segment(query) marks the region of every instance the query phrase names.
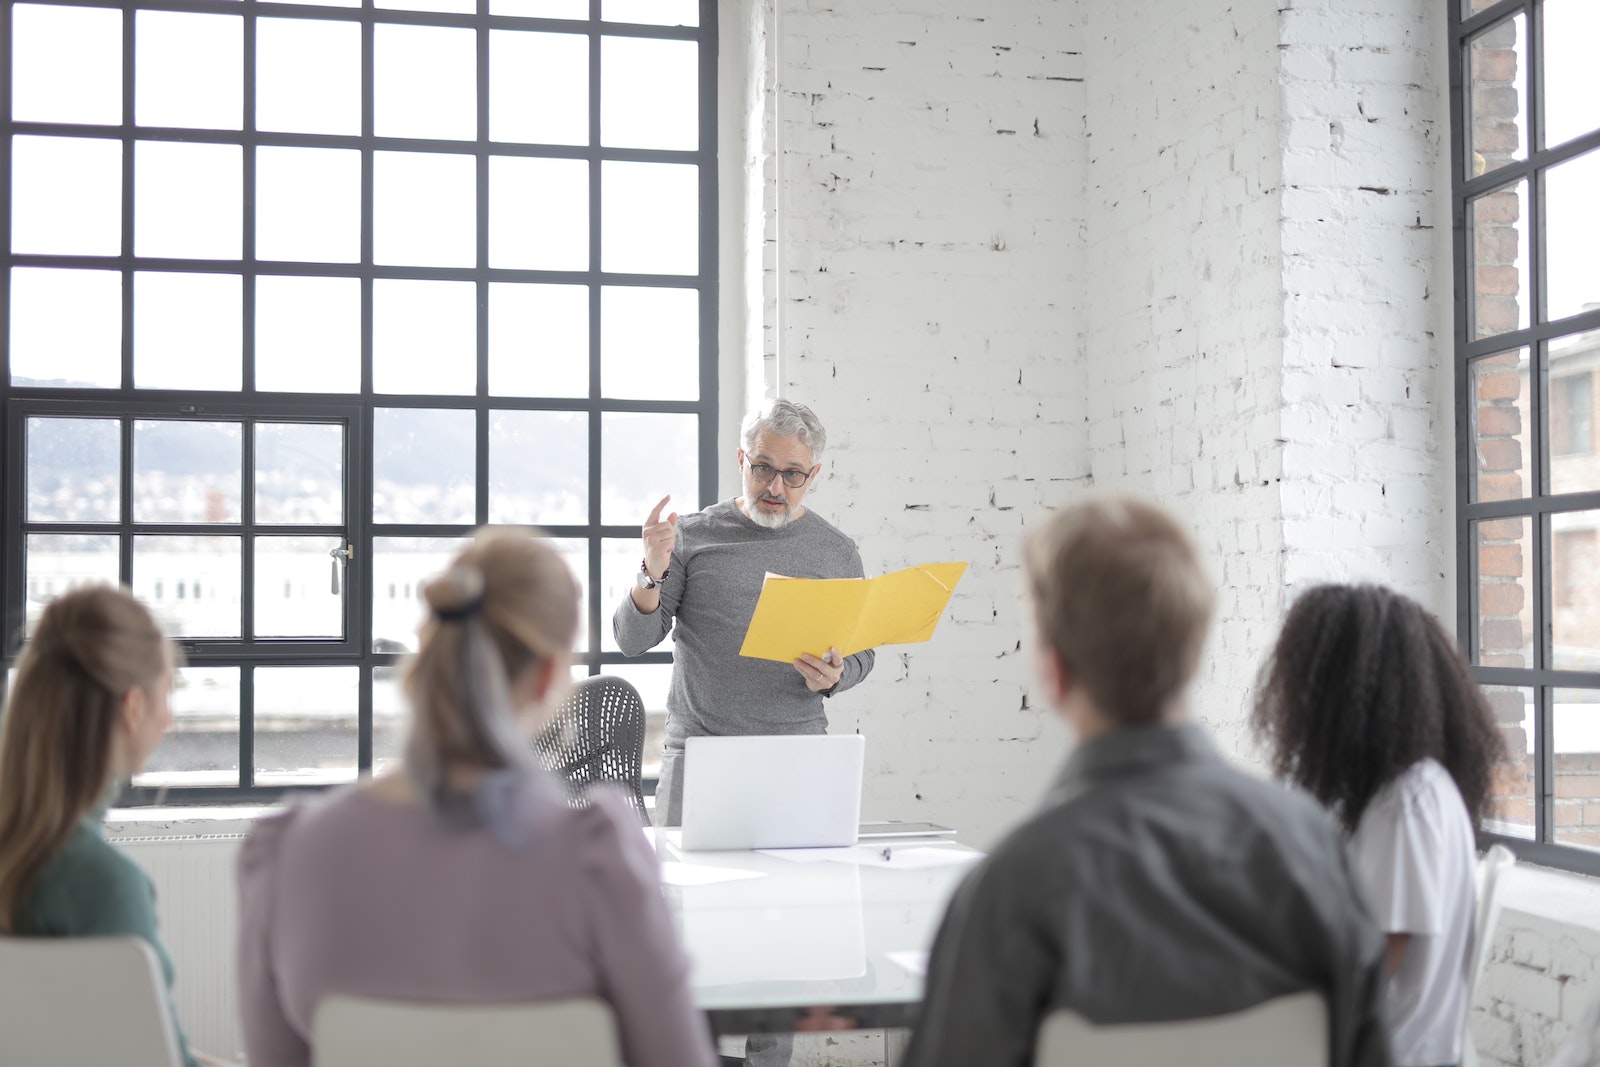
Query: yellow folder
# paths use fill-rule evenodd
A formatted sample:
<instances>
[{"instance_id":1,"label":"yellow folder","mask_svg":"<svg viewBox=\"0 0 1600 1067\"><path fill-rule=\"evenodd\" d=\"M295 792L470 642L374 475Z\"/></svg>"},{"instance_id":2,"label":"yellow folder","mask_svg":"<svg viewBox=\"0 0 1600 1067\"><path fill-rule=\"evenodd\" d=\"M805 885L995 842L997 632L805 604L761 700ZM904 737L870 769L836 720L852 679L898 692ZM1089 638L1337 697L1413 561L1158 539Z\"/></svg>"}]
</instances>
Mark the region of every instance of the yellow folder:
<instances>
[{"instance_id":1,"label":"yellow folder","mask_svg":"<svg viewBox=\"0 0 1600 1067\"><path fill-rule=\"evenodd\" d=\"M789 663L808 652L819 657L832 646L847 655L880 645L927 641L932 635L953 590L968 565L964 562L945 562L913 567L869 579L802 579L767 573L740 655Z\"/></svg>"}]
</instances>

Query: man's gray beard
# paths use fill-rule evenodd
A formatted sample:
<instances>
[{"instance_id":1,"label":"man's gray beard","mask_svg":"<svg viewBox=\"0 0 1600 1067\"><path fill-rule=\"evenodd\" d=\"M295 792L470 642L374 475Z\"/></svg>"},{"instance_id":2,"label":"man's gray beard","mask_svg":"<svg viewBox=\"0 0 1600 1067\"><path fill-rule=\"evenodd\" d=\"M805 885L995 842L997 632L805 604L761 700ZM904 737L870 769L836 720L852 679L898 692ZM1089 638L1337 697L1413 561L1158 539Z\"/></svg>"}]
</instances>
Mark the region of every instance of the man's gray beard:
<instances>
[{"instance_id":1,"label":"man's gray beard","mask_svg":"<svg viewBox=\"0 0 1600 1067\"><path fill-rule=\"evenodd\" d=\"M785 526L791 519L793 512L793 505L783 512L775 513L767 513L759 507L759 497L749 505L747 510L749 517L759 525L769 529L779 529Z\"/></svg>"}]
</instances>

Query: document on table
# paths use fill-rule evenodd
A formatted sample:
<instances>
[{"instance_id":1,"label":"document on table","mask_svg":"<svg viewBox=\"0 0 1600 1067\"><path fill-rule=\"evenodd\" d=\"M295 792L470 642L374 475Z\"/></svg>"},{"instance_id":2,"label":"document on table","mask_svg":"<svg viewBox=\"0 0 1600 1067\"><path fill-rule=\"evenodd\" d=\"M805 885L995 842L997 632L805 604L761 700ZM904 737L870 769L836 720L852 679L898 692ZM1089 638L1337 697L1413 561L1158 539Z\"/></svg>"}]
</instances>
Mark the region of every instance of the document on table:
<instances>
[{"instance_id":1,"label":"document on table","mask_svg":"<svg viewBox=\"0 0 1600 1067\"><path fill-rule=\"evenodd\" d=\"M779 849L755 850L762 854L790 861L803 863L828 861L848 863L860 866L911 870L935 867L963 865L981 860L984 854L969 849L932 846L896 848L879 845L858 845L833 848Z\"/></svg>"},{"instance_id":2,"label":"document on table","mask_svg":"<svg viewBox=\"0 0 1600 1067\"><path fill-rule=\"evenodd\" d=\"M926 951L907 950L909 951L892 951L885 954L888 959L910 973L925 977L930 953Z\"/></svg>"},{"instance_id":3,"label":"document on table","mask_svg":"<svg viewBox=\"0 0 1600 1067\"><path fill-rule=\"evenodd\" d=\"M661 862L661 880L665 885L684 886L696 886L764 877L764 872L692 864L669 860Z\"/></svg>"},{"instance_id":4,"label":"document on table","mask_svg":"<svg viewBox=\"0 0 1600 1067\"><path fill-rule=\"evenodd\" d=\"M739 654L743 656L790 663L804 653L819 655L836 646L844 656L886 644L922 642L930 639L956 585L968 565L963 562L945 562L912 567L870 579L801 579L768 573Z\"/></svg>"}]
</instances>

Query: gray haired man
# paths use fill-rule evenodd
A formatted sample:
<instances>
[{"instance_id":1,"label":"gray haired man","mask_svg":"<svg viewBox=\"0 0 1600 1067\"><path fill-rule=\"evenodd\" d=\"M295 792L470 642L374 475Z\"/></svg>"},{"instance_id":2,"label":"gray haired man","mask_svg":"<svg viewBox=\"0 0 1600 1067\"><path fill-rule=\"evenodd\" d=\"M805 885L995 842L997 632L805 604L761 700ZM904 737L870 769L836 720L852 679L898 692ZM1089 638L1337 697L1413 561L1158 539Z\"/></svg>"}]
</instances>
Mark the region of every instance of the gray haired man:
<instances>
[{"instance_id":1,"label":"gray haired man","mask_svg":"<svg viewBox=\"0 0 1600 1067\"><path fill-rule=\"evenodd\" d=\"M809 407L777 398L747 415L741 427L742 447L737 452L744 494L689 515L661 514L670 497L660 500L642 527L644 556L636 584L614 614L614 634L625 655L640 655L674 631L675 649L663 758L656 796L656 824L671 826L681 823L684 743L689 736L826 733L824 698L855 685L872 670L875 655L870 649L844 658L836 647L819 657L807 654L787 665L738 655L767 571L805 578L862 578L862 561L854 541L801 503L819 469L826 438L824 427ZM751 1035L744 1062L752 1067L781 1067L791 1059L792 1035Z\"/></svg>"},{"instance_id":2,"label":"gray haired man","mask_svg":"<svg viewBox=\"0 0 1600 1067\"><path fill-rule=\"evenodd\" d=\"M663 760L656 801L656 823L671 826L681 823L683 747L690 735L824 734L828 725L823 700L856 684L872 669L875 654L869 650L843 658L835 647L820 657L808 654L788 665L738 655L767 571L808 579L863 577L862 561L854 541L801 503L818 472L826 440L824 427L809 407L778 398L750 413L743 422L738 457L744 494L689 515L661 514L669 498L659 502L642 525L644 556L637 581L614 615L614 634L625 655L640 655L674 631L675 651Z\"/></svg>"}]
</instances>

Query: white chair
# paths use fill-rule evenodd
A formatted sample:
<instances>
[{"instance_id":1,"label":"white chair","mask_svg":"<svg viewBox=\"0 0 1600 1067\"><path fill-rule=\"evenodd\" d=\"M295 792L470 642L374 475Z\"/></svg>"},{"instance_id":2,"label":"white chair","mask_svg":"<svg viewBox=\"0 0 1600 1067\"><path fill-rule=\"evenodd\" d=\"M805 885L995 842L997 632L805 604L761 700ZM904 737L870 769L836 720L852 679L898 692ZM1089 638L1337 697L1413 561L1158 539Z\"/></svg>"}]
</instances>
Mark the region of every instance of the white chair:
<instances>
[{"instance_id":1,"label":"white chair","mask_svg":"<svg viewBox=\"0 0 1600 1067\"><path fill-rule=\"evenodd\" d=\"M618 1067L622 1064L613 1013L604 1002L591 998L524 1004L448 1004L374 999L342 995L326 998L318 1005L313 1024L312 1048L315 1067L437 1067L441 1064L463 1067Z\"/></svg>"},{"instance_id":2,"label":"white chair","mask_svg":"<svg viewBox=\"0 0 1600 1067\"><path fill-rule=\"evenodd\" d=\"M1281 997L1233 1014L1185 1021L1096 1026L1070 1011L1059 1010L1049 1015L1040 1029L1033 1067L1296 1067L1327 1067L1329 1044L1326 1003L1321 993L1309 991Z\"/></svg>"},{"instance_id":3,"label":"white chair","mask_svg":"<svg viewBox=\"0 0 1600 1067\"><path fill-rule=\"evenodd\" d=\"M85 1064L116 1064L120 1067L179 1067L181 1057L161 971L152 947L139 937L94 938L0 938L0 1038L5 1062L41 1067L74 1067Z\"/></svg>"},{"instance_id":4,"label":"white chair","mask_svg":"<svg viewBox=\"0 0 1600 1067\"><path fill-rule=\"evenodd\" d=\"M1501 899L1507 875L1517 862L1515 856L1506 846L1497 844L1491 847L1477 863L1475 872L1476 894L1472 945L1466 977L1467 997L1467 1011L1464 1019L1460 1062L1463 1067L1477 1067L1478 1058L1470 1030L1473 1000L1477 986L1488 957L1502 904Z\"/></svg>"}]
</instances>

